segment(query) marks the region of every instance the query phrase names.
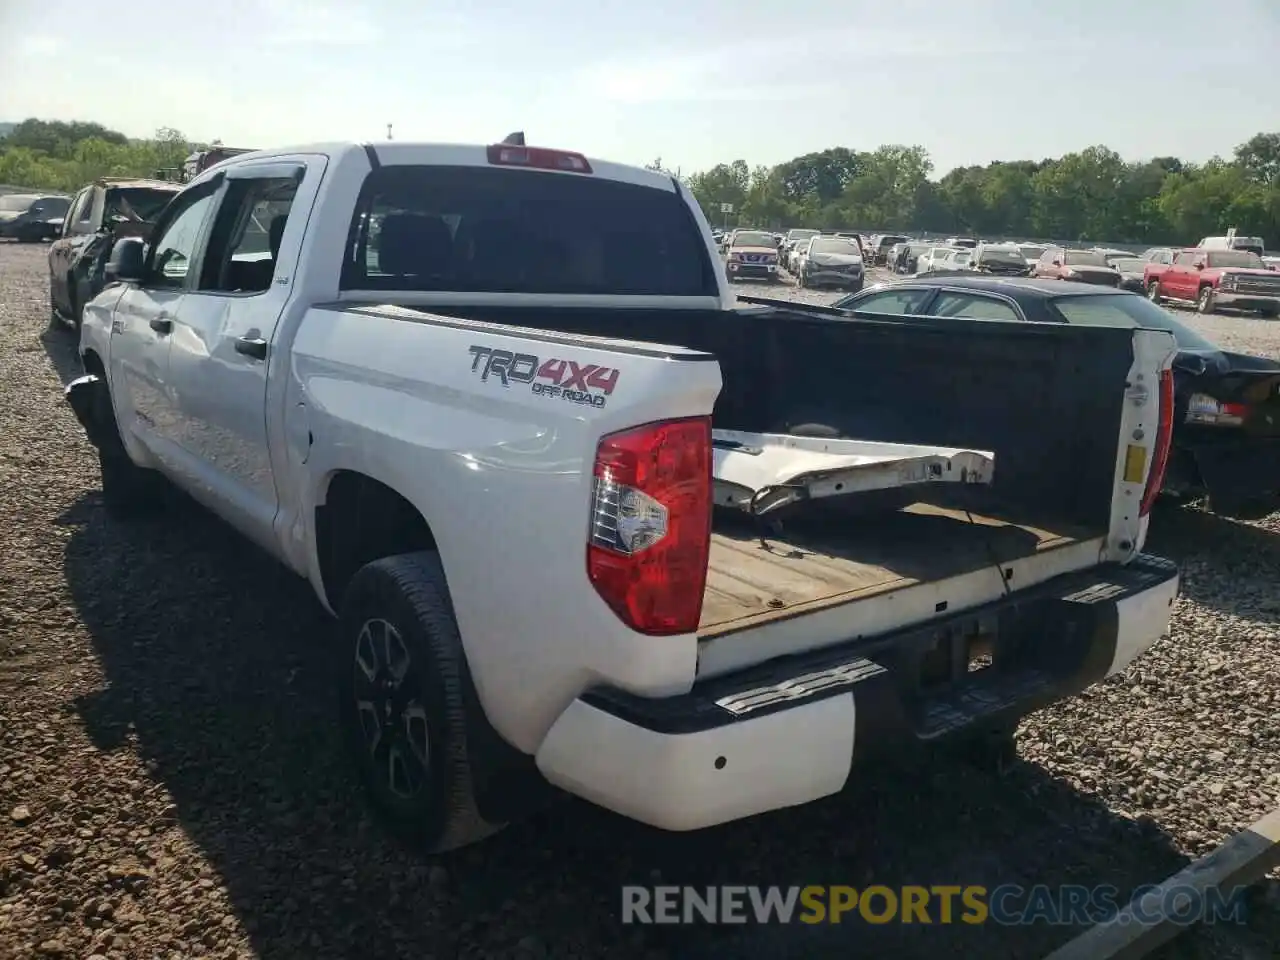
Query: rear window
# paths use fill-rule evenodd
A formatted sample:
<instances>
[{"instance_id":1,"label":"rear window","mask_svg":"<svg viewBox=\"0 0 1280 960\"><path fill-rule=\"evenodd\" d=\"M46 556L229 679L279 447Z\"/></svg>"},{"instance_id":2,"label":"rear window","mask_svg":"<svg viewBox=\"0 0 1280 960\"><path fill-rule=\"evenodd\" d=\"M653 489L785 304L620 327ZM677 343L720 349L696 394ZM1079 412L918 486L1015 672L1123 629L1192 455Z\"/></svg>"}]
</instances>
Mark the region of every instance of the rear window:
<instances>
[{"instance_id":1,"label":"rear window","mask_svg":"<svg viewBox=\"0 0 1280 960\"><path fill-rule=\"evenodd\" d=\"M343 270L342 289L512 293L716 296L717 281L697 222L676 193L589 176L472 166L415 165L383 167L368 174L354 217Z\"/></svg>"},{"instance_id":2,"label":"rear window","mask_svg":"<svg viewBox=\"0 0 1280 960\"><path fill-rule=\"evenodd\" d=\"M1073 324L1130 328L1150 328L1172 332L1179 348L1196 352L1213 352L1219 347L1176 319L1172 314L1140 295L1129 293L1063 296L1048 301L1052 308L1067 322Z\"/></svg>"},{"instance_id":3,"label":"rear window","mask_svg":"<svg viewBox=\"0 0 1280 960\"><path fill-rule=\"evenodd\" d=\"M1064 263L1069 266L1089 266L1108 267L1107 261L1102 254L1089 251L1065 251Z\"/></svg>"},{"instance_id":4,"label":"rear window","mask_svg":"<svg viewBox=\"0 0 1280 960\"><path fill-rule=\"evenodd\" d=\"M978 255L979 261L1005 262L1022 264L1024 260L1020 250L1013 248L990 248L981 248Z\"/></svg>"}]
</instances>

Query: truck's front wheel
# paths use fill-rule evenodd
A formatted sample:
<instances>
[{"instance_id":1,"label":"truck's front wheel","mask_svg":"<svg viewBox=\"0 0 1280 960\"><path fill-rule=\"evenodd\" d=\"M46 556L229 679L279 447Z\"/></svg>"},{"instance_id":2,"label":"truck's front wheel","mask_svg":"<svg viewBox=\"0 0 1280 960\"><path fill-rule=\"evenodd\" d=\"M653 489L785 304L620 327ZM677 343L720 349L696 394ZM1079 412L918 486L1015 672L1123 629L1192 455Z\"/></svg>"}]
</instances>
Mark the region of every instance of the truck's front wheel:
<instances>
[{"instance_id":1,"label":"truck's front wheel","mask_svg":"<svg viewBox=\"0 0 1280 960\"><path fill-rule=\"evenodd\" d=\"M104 507L111 515L119 519L132 519L156 512L163 506L167 492L167 480L156 471L139 467L132 462L121 439L113 410L111 397L105 382L99 381L93 409L96 426L94 441L97 445Z\"/></svg>"},{"instance_id":2,"label":"truck's front wheel","mask_svg":"<svg viewBox=\"0 0 1280 960\"><path fill-rule=\"evenodd\" d=\"M466 732L465 660L442 566L436 553L423 552L383 558L361 567L348 586L340 607L341 638L339 667L342 725L360 778L378 811L396 833L431 852L444 852L485 838L503 825L488 823L477 810Z\"/></svg>"}]
</instances>

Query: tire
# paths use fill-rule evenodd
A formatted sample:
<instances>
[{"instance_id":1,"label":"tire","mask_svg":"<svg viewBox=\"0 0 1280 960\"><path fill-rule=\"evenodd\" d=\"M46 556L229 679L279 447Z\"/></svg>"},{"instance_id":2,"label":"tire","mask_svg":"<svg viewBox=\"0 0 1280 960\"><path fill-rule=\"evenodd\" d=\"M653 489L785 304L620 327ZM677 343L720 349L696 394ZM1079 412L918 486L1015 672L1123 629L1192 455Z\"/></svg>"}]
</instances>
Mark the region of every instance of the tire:
<instances>
[{"instance_id":1,"label":"tire","mask_svg":"<svg viewBox=\"0 0 1280 960\"><path fill-rule=\"evenodd\" d=\"M467 708L466 663L442 565L434 551L385 557L365 565L354 576L340 603L339 685L341 725L357 774L375 809L393 832L426 852L442 852L477 842L505 826L487 822L477 810L466 732ZM392 751L401 758L398 770L392 767Z\"/></svg>"},{"instance_id":2,"label":"tire","mask_svg":"<svg viewBox=\"0 0 1280 960\"><path fill-rule=\"evenodd\" d=\"M961 753L967 761L982 770L996 776L1002 776L1011 770L1018 757L1015 735L1018 723L1014 721L982 726L975 730L961 736Z\"/></svg>"},{"instance_id":3,"label":"tire","mask_svg":"<svg viewBox=\"0 0 1280 960\"><path fill-rule=\"evenodd\" d=\"M1214 313L1214 294L1212 286L1204 285L1200 289L1196 305L1196 312L1203 315L1209 315Z\"/></svg>"},{"instance_id":4,"label":"tire","mask_svg":"<svg viewBox=\"0 0 1280 960\"><path fill-rule=\"evenodd\" d=\"M167 482L163 476L155 471L137 466L129 457L120 437L107 386L103 385L94 409L102 444L97 448L104 505L108 513L117 519L130 520L151 515L163 509L168 489Z\"/></svg>"},{"instance_id":5,"label":"tire","mask_svg":"<svg viewBox=\"0 0 1280 960\"><path fill-rule=\"evenodd\" d=\"M1276 308L1267 308L1259 311L1260 315L1265 319L1273 320L1280 316L1280 311Z\"/></svg>"},{"instance_id":6,"label":"tire","mask_svg":"<svg viewBox=\"0 0 1280 960\"><path fill-rule=\"evenodd\" d=\"M1147 298L1153 303L1160 305L1163 301L1163 297L1161 293L1161 288L1159 280L1152 280L1147 287Z\"/></svg>"},{"instance_id":7,"label":"tire","mask_svg":"<svg viewBox=\"0 0 1280 960\"><path fill-rule=\"evenodd\" d=\"M849 286L845 290L850 294L860 292L863 288L863 284L864 283L860 282Z\"/></svg>"},{"instance_id":8,"label":"tire","mask_svg":"<svg viewBox=\"0 0 1280 960\"><path fill-rule=\"evenodd\" d=\"M130 520L153 515L162 508L167 490L164 478L153 470L141 468L134 464L122 448L118 451L107 449L98 451L104 506L110 515L121 520Z\"/></svg>"},{"instance_id":9,"label":"tire","mask_svg":"<svg viewBox=\"0 0 1280 960\"><path fill-rule=\"evenodd\" d=\"M79 302L74 272L67 275L67 298L69 306L68 319L72 327L79 333L83 320L83 304Z\"/></svg>"}]
</instances>

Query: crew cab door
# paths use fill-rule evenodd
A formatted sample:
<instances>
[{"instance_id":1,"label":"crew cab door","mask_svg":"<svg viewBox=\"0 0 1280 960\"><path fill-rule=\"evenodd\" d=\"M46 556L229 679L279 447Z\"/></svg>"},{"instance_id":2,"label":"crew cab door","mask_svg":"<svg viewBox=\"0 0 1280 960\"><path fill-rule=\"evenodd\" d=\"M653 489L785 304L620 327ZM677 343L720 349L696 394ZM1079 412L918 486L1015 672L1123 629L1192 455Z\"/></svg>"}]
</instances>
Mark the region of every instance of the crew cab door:
<instances>
[{"instance_id":1,"label":"crew cab door","mask_svg":"<svg viewBox=\"0 0 1280 960\"><path fill-rule=\"evenodd\" d=\"M144 281L131 285L116 305L113 321L110 360L110 382L118 426L138 439L160 463L173 467L172 451L161 441L171 432L171 424L166 422L171 405L167 399L170 343L175 321L197 262L201 243L211 216L217 184L202 184L179 195L156 226L148 253Z\"/></svg>"},{"instance_id":2,"label":"crew cab door","mask_svg":"<svg viewBox=\"0 0 1280 960\"><path fill-rule=\"evenodd\" d=\"M1203 252L1179 252L1174 258L1173 263L1160 279L1165 295L1178 299L1193 300L1197 297L1199 282L1199 272L1193 264L1204 256Z\"/></svg>"},{"instance_id":3,"label":"crew cab door","mask_svg":"<svg viewBox=\"0 0 1280 960\"><path fill-rule=\"evenodd\" d=\"M293 292L293 280L306 223L324 168L324 157L308 156L239 164L226 170L199 270L175 318L169 365L171 388L164 428L181 461L181 482L192 494L269 551L276 552L272 530L278 502L268 434L268 376L271 369L283 372L271 355L278 325Z\"/></svg>"}]
</instances>

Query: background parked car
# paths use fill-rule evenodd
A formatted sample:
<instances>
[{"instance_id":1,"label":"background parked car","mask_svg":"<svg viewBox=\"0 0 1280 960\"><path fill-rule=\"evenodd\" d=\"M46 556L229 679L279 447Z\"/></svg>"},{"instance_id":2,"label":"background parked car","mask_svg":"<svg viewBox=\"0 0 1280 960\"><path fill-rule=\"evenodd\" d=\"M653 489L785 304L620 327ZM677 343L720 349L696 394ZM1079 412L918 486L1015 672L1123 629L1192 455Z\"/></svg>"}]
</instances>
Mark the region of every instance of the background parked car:
<instances>
[{"instance_id":1,"label":"background parked car","mask_svg":"<svg viewBox=\"0 0 1280 960\"><path fill-rule=\"evenodd\" d=\"M776 282L778 278L777 270L778 254L773 235L763 231L736 230L727 246L726 267L729 280L753 279Z\"/></svg>"},{"instance_id":2,"label":"background parked car","mask_svg":"<svg viewBox=\"0 0 1280 960\"><path fill-rule=\"evenodd\" d=\"M1114 287L1118 286L1121 278L1119 272L1110 267L1102 254L1089 250L1070 250L1054 246L1047 249L1034 269L1032 275L1041 278L1067 280Z\"/></svg>"},{"instance_id":3,"label":"background parked car","mask_svg":"<svg viewBox=\"0 0 1280 960\"><path fill-rule=\"evenodd\" d=\"M0 238L11 238L21 242L36 242L52 240L60 235L63 221L70 203L70 198L58 195L10 195L0 197Z\"/></svg>"},{"instance_id":4,"label":"background parked car","mask_svg":"<svg viewBox=\"0 0 1280 960\"><path fill-rule=\"evenodd\" d=\"M818 236L810 239L805 246L798 265L797 278L800 287L834 286L856 291L862 288L864 280L864 264L859 243L856 237L834 237Z\"/></svg>"},{"instance_id":5,"label":"background parked car","mask_svg":"<svg viewBox=\"0 0 1280 960\"><path fill-rule=\"evenodd\" d=\"M965 271L971 269L974 250L970 248L961 247L947 253L936 269L944 271Z\"/></svg>"},{"instance_id":6,"label":"background parked car","mask_svg":"<svg viewBox=\"0 0 1280 960\"><path fill-rule=\"evenodd\" d=\"M925 251L918 259L917 268L917 273L925 273L948 268L942 265L946 262L948 255L962 248L950 246L934 246Z\"/></svg>"},{"instance_id":7,"label":"background parked car","mask_svg":"<svg viewBox=\"0 0 1280 960\"><path fill-rule=\"evenodd\" d=\"M881 235L872 238L874 243L873 260L873 265L883 265L887 263L891 248L898 244L907 242L909 238L899 235Z\"/></svg>"},{"instance_id":8,"label":"background parked car","mask_svg":"<svg viewBox=\"0 0 1280 960\"><path fill-rule=\"evenodd\" d=\"M1119 288L1138 293L1145 293L1145 270L1149 262L1139 257L1131 257L1122 258L1108 258L1109 265L1121 274Z\"/></svg>"},{"instance_id":9,"label":"background parked car","mask_svg":"<svg viewBox=\"0 0 1280 960\"><path fill-rule=\"evenodd\" d=\"M1004 276L1022 276L1028 273L1025 259L1019 247L1009 244L987 244L983 243L976 248L970 263L971 268L980 272Z\"/></svg>"},{"instance_id":10,"label":"background parked car","mask_svg":"<svg viewBox=\"0 0 1280 960\"><path fill-rule=\"evenodd\" d=\"M1214 512L1248 519L1268 514L1280 505L1280 361L1226 351L1143 297L1097 285L1067 284L1024 278L1000 278L975 274L967 276L925 277L874 286L834 302L834 308L880 315L909 322L912 316L949 317L1152 328L1173 332L1179 351L1174 361L1175 399L1173 445L1163 491L1189 499L1207 495Z\"/></svg>"},{"instance_id":11,"label":"background parked car","mask_svg":"<svg viewBox=\"0 0 1280 960\"><path fill-rule=\"evenodd\" d=\"M77 193L66 214L60 237L49 250L51 312L78 328L84 304L97 295L105 285L104 268L114 242L123 237L146 237L156 217L168 202L181 188L181 184L164 181L114 178L103 178L83 188Z\"/></svg>"},{"instance_id":12,"label":"background parked car","mask_svg":"<svg viewBox=\"0 0 1280 960\"><path fill-rule=\"evenodd\" d=\"M1030 270L1034 268L1043 254L1047 250L1047 245L1041 244L1018 244L1018 247L1024 259L1026 267Z\"/></svg>"},{"instance_id":13,"label":"background parked car","mask_svg":"<svg viewBox=\"0 0 1280 960\"><path fill-rule=\"evenodd\" d=\"M1280 317L1280 275L1270 269L1256 253L1242 249L1193 250L1179 251L1170 267L1157 270L1149 263L1145 278L1153 303L1169 299L1195 304L1198 312L1209 315L1220 307L1258 311L1267 318Z\"/></svg>"}]
</instances>

